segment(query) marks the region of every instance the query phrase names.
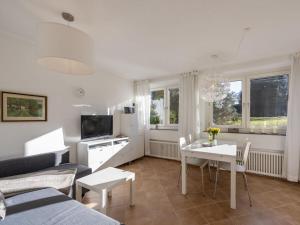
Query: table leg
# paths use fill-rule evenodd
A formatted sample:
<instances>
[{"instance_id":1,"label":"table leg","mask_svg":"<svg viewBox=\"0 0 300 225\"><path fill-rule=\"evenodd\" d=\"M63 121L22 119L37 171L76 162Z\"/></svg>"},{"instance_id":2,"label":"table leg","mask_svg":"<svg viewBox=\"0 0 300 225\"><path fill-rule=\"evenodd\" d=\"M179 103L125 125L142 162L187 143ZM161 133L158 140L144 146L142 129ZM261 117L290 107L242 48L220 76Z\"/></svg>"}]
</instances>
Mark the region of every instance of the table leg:
<instances>
[{"instance_id":1,"label":"table leg","mask_svg":"<svg viewBox=\"0 0 300 225\"><path fill-rule=\"evenodd\" d=\"M230 205L232 209L236 209L236 163L235 159L232 163L231 161L231 198Z\"/></svg>"},{"instance_id":2,"label":"table leg","mask_svg":"<svg viewBox=\"0 0 300 225\"><path fill-rule=\"evenodd\" d=\"M82 201L82 188L77 182L76 184L76 200L80 202Z\"/></svg>"},{"instance_id":3,"label":"table leg","mask_svg":"<svg viewBox=\"0 0 300 225\"><path fill-rule=\"evenodd\" d=\"M112 190L110 190L112 189L108 190L108 197L111 198L112 196Z\"/></svg>"},{"instance_id":4,"label":"table leg","mask_svg":"<svg viewBox=\"0 0 300 225\"><path fill-rule=\"evenodd\" d=\"M182 153L181 161L182 169L181 176L182 174L182 194L185 194L183 195L187 194L187 190L186 185L187 187L186 182L187 182L186 173L186 155L185 157Z\"/></svg>"},{"instance_id":5,"label":"table leg","mask_svg":"<svg viewBox=\"0 0 300 225\"><path fill-rule=\"evenodd\" d=\"M100 202L101 206L100 204L100 211L105 214L106 214L107 204L107 196L108 198L107 193L108 195L107 190L108 189L102 189L101 197Z\"/></svg>"},{"instance_id":6,"label":"table leg","mask_svg":"<svg viewBox=\"0 0 300 225\"><path fill-rule=\"evenodd\" d=\"M133 179L131 179L130 184L130 206L134 206L135 202L134 196L135 198L134 194L135 196L135 180Z\"/></svg>"}]
</instances>

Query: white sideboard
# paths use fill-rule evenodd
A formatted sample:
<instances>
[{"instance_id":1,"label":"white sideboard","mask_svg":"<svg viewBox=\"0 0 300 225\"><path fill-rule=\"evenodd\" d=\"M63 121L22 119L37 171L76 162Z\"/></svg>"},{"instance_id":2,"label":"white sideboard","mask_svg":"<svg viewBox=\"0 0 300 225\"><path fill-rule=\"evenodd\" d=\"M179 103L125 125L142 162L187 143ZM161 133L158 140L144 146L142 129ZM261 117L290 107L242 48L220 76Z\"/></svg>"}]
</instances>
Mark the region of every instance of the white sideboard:
<instances>
[{"instance_id":1,"label":"white sideboard","mask_svg":"<svg viewBox=\"0 0 300 225\"><path fill-rule=\"evenodd\" d=\"M94 171L108 167L115 167L134 160L144 156L144 135L138 131L137 124L137 119L136 114L120 114L120 135L125 137L117 138L101 139L86 141L82 141L77 144L77 148L78 162L85 165L89 166Z\"/></svg>"},{"instance_id":2,"label":"white sideboard","mask_svg":"<svg viewBox=\"0 0 300 225\"><path fill-rule=\"evenodd\" d=\"M131 143L131 152L130 150L131 157L129 158L136 159L142 157L145 155L144 148L144 132L140 132L138 129L138 125L137 116L136 114L121 114L120 125L120 131L121 135L130 137Z\"/></svg>"},{"instance_id":3,"label":"white sideboard","mask_svg":"<svg viewBox=\"0 0 300 225\"><path fill-rule=\"evenodd\" d=\"M106 166L112 166L114 167L125 163L125 156L129 154L129 146L130 142L128 137L123 138L118 138L102 139L89 141L85 141L79 142L77 147L78 159L78 163L86 165L91 168L93 172ZM118 160L115 160L116 156L118 156Z\"/></svg>"}]
</instances>

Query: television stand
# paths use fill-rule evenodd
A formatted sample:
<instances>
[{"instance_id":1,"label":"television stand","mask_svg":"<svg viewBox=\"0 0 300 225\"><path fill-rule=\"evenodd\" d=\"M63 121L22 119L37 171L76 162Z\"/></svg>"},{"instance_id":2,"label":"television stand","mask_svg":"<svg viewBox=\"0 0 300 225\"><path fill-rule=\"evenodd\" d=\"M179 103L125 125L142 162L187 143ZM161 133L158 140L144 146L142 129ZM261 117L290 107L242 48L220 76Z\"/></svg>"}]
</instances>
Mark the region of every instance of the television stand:
<instances>
[{"instance_id":1,"label":"television stand","mask_svg":"<svg viewBox=\"0 0 300 225\"><path fill-rule=\"evenodd\" d=\"M82 141L77 144L78 163L86 165L91 168L93 172L97 170L102 169L108 167L115 167L131 161L135 159L134 155L132 153L132 147L131 140L127 137L123 137L119 138L110 138L91 140L86 140Z\"/></svg>"},{"instance_id":2,"label":"television stand","mask_svg":"<svg viewBox=\"0 0 300 225\"><path fill-rule=\"evenodd\" d=\"M137 113L133 114L117 114L113 116L118 120L120 120L120 129L115 129L115 133L120 135L116 137L112 137L105 139L83 140L78 143L77 148L77 156L79 162L88 166L94 171L103 169L109 167L115 167L127 163L131 162L136 159L140 158L144 156L144 133L140 132L138 128L137 117Z\"/></svg>"},{"instance_id":3,"label":"television stand","mask_svg":"<svg viewBox=\"0 0 300 225\"><path fill-rule=\"evenodd\" d=\"M95 137L89 138L81 139L81 142L85 142L98 140L102 140L113 139L113 136L104 136L100 137Z\"/></svg>"}]
</instances>

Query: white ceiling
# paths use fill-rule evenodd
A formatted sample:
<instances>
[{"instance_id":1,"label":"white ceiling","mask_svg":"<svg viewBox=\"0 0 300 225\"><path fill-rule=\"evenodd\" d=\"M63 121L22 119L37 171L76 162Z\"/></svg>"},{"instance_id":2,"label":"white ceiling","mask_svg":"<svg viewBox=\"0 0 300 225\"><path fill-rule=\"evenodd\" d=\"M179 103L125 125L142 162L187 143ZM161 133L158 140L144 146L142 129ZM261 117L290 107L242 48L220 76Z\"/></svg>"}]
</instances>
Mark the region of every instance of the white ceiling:
<instances>
[{"instance_id":1,"label":"white ceiling","mask_svg":"<svg viewBox=\"0 0 300 225\"><path fill-rule=\"evenodd\" d=\"M52 21L64 23L59 14L63 11L72 12L76 20L72 25L90 34L95 41L96 47L96 58L98 67L117 75L131 79L142 79L173 75L190 70L207 68L211 63L210 54L218 54L224 64L230 64L246 62L289 54L300 50L300 0L294 0L0 0L0 30L14 33L35 42L37 22L42 21ZM234 57L243 29L248 26L252 28L245 38L240 50L238 57Z\"/></svg>"}]
</instances>

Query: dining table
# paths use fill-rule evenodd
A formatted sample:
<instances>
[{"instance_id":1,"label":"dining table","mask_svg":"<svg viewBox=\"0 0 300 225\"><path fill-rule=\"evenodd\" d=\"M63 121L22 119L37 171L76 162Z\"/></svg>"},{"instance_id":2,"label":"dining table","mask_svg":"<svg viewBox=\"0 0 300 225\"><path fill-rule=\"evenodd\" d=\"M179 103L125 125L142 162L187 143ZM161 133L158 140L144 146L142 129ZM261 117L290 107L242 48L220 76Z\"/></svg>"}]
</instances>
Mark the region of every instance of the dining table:
<instances>
[{"instance_id":1,"label":"dining table","mask_svg":"<svg viewBox=\"0 0 300 225\"><path fill-rule=\"evenodd\" d=\"M217 145L212 146L207 143L207 139L199 139L186 146L181 149L182 187L182 194L185 195L187 194L187 158L192 157L192 158L205 159L213 161L220 161L230 163L231 180L230 185L230 206L232 209L236 209L236 166L237 148L237 144L233 141L228 141L218 140Z\"/></svg>"}]
</instances>

